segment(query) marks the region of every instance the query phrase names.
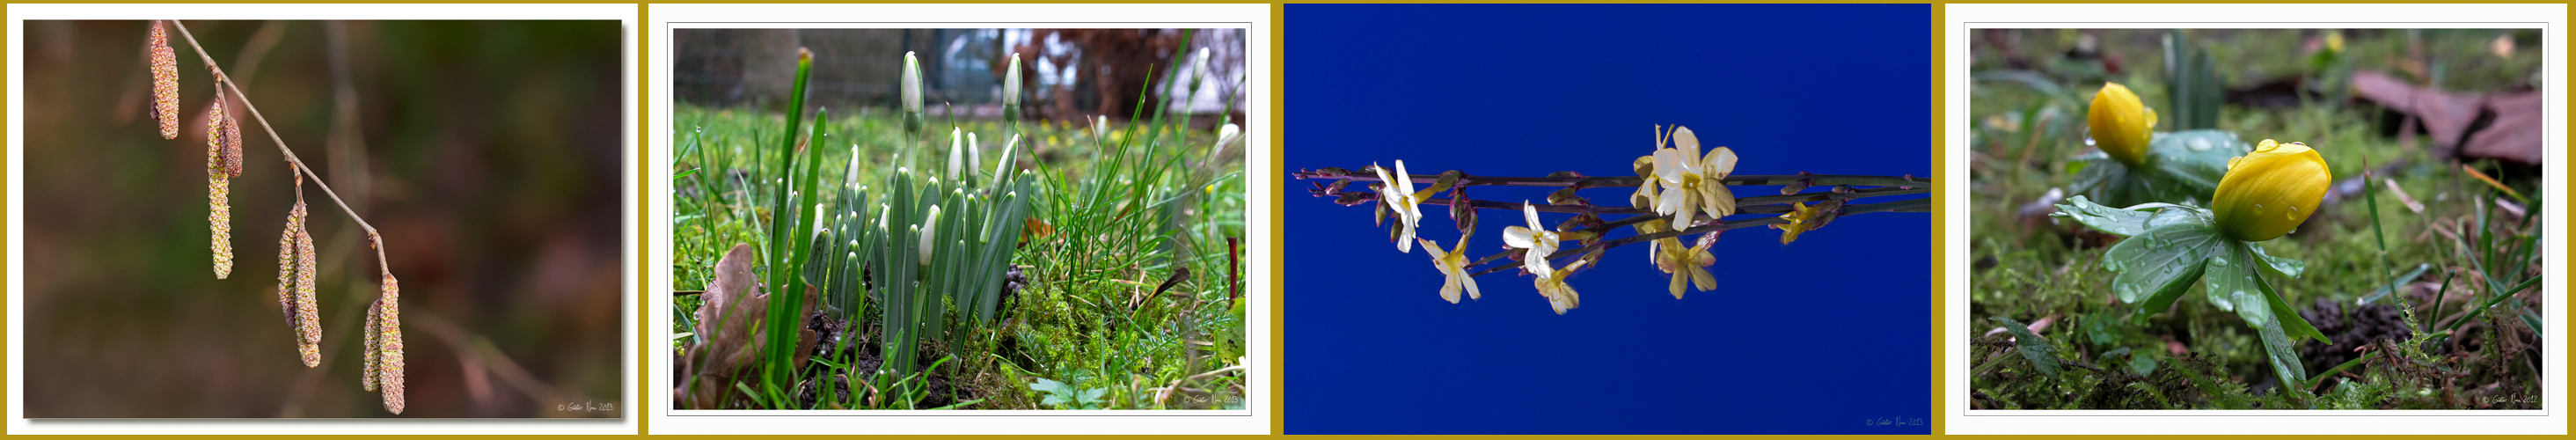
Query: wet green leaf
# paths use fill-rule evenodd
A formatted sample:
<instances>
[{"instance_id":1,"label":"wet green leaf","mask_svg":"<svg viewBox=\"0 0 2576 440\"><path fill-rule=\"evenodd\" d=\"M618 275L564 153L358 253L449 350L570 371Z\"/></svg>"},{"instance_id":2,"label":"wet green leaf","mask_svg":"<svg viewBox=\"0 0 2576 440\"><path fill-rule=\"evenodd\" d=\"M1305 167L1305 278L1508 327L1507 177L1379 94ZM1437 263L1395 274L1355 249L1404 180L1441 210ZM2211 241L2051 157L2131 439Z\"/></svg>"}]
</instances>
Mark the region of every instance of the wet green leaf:
<instances>
[{"instance_id":1,"label":"wet green leaf","mask_svg":"<svg viewBox=\"0 0 2576 440\"><path fill-rule=\"evenodd\" d=\"M2150 142L2146 166L2133 166L2118 162L2096 152L2075 158L2085 164L2069 186L2077 193L2091 196L2096 202L2113 206L2126 206L2154 202L2200 203L2211 199L2218 182L2224 177L2228 160L2249 152L2252 146L2235 133L2215 130L2194 130L2156 134Z\"/></svg>"},{"instance_id":2,"label":"wet green leaf","mask_svg":"<svg viewBox=\"0 0 2576 440\"><path fill-rule=\"evenodd\" d=\"M2304 337L2316 340L2322 343L2333 344L2330 340L2302 317L2268 281L2257 277L2255 281L2267 303L2272 315L2280 322L2286 332L2293 340Z\"/></svg>"},{"instance_id":3,"label":"wet green leaf","mask_svg":"<svg viewBox=\"0 0 2576 440\"><path fill-rule=\"evenodd\" d=\"M2042 338L2029 331L2025 325L2009 318L2000 316L1994 317L2016 338L2017 350L2031 362L2032 366L2044 375L2055 375L2058 370L2058 362L2054 355L2055 347Z\"/></svg>"},{"instance_id":4,"label":"wet green leaf","mask_svg":"<svg viewBox=\"0 0 2576 440\"><path fill-rule=\"evenodd\" d=\"M2148 160L2154 176L2163 181L2154 183L2153 193L2159 201L2206 201L2211 199L2218 182L2223 179L2229 159L2251 152L2252 146L2235 133L2216 130L2191 130L2160 134L2151 141Z\"/></svg>"},{"instance_id":5,"label":"wet green leaf","mask_svg":"<svg viewBox=\"0 0 2576 440\"><path fill-rule=\"evenodd\" d=\"M2303 273L2305 266L2304 262L2296 259L2282 258L2270 256L2259 243L2249 243L2248 246L2256 257L2264 262L2272 272L2265 275L2275 275L2290 278L2297 278ZM2419 266L2418 273L2423 269Z\"/></svg>"},{"instance_id":6,"label":"wet green leaf","mask_svg":"<svg viewBox=\"0 0 2576 440\"><path fill-rule=\"evenodd\" d=\"M2283 379L2283 383L2298 383L2306 380L2304 367L2294 347L2296 340L2287 334L2279 321L2269 321L2261 325L2257 325L2257 329L2265 346L2265 350L2277 376Z\"/></svg>"},{"instance_id":7,"label":"wet green leaf","mask_svg":"<svg viewBox=\"0 0 2576 440\"><path fill-rule=\"evenodd\" d=\"M2146 221L2154 212L2122 209L2098 204L2082 195L2077 195L2058 205L2058 211L2051 215L2070 218L2101 231L2119 236L2133 236L2144 231Z\"/></svg>"},{"instance_id":8,"label":"wet green leaf","mask_svg":"<svg viewBox=\"0 0 2576 440\"><path fill-rule=\"evenodd\" d=\"M2209 270L2205 273L2203 279L2207 298L2220 309L2235 312L2248 323L2261 323L2270 319L2272 309L2264 304L2263 289L2257 285L2256 265L2246 264L2251 258L2235 242L2227 241L2216 248L2208 261Z\"/></svg>"},{"instance_id":9,"label":"wet green leaf","mask_svg":"<svg viewBox=\"0 0 2576 440\"><path fill-rule=\"evenodd\" d=\"M2223 239L2208 221L2181 211L2160 216L2169 220L2151 219L2147 222L2155 225L2113 246L2104 257L2105 268L2118 273L2112 283L2113 291L2122 302L2132 303L2147 302L2150 309L2142 309L2140 313L2152 314L2163 310L2159 305L2170 305L2171 297L2188 289L2193 281L2201 277L2205 262L2219 250Z\"/></svg>"}]
</instances>

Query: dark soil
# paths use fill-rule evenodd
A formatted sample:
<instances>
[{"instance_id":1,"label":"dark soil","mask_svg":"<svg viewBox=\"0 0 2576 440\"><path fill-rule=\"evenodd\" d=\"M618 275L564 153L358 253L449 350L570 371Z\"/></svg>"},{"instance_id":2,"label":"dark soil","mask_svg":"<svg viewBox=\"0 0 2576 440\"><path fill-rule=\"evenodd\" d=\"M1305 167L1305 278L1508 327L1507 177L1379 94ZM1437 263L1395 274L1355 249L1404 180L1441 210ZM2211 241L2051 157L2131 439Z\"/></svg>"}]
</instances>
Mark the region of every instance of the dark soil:
<instances>
[{"instance_id":1,"label":"dark soil","mask_svg":"<svg viewBox=\"0 0 2576 440\"><path fill-rule=\"evenodd\" d=\"M2409 335L2402 311L2385 303L2375 303L2354 307L2325 298L2317 298L2312 305L2300 311L2301 315L2331 340L2333 344L2300 344L2299 348L2303 362L2312 370L2320 371L2333 368L2360 356L2354 348L2374 345L2381 340L2403 340Z\"/></svg>"}]
</instances>

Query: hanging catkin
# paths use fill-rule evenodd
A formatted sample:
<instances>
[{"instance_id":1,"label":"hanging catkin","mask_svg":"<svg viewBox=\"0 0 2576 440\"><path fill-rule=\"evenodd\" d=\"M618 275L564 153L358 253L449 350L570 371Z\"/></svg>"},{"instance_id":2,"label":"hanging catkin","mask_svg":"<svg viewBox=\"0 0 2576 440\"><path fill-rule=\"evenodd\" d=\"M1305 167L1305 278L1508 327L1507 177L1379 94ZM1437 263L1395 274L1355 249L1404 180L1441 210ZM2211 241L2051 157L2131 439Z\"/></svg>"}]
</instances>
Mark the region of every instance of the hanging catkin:
<instances>
[{"instance_id":1,"label":"hanging catkin","mask_svg":"<svg viewBox=\"0 0 2576 440\"><path fill-rule=\"evenodd\" d=\"M317 313L318 305L315 296L315 274L317 266L317 259L308 228L296 232L297 273L296 289L300 343L299 348L308 367L318 366L319 357L318 345L322 336Z\"/></svg>"},{"instance_id":2,"label":"hanging catkin","mask_svg":"<svg viewBox=\"0 0 2576 440\"><path fill-rule=\"evenodd\" d=\"M280 247L278 258L279 269L277 293L284 318L300 352L304 349L300 320L301 313L295 301L295 279L296 267L295 238L302 233L305 207L300 200L290 212L285 229L281 234Z\"/></svg>"},{"instance_id":3,"label":"hanging catkin","mask_svg":"<svg viewBox=\"0 0 2576 440\"><path fill-rule=\"evenodd\" d=\"M169 44L163 25L158 19L151 22L147 43L147 49L151 74L153 78L154 117L158 120L161 138L176 139L179 129L179 120L177 116L179 110L178 81L175 53Z\"/></svg>"},{"instance_id":4,"label":"hanging catkin","mask_svg":"<svg viewBox=\"0 0 2576 440\"><path fill-rule=\"evenodd\" d=\"M227 178L239 178L243 172L243 148L244 140L242 136L240 115L238 111L225 113L223 120L222 135L225 141L223 158L226 166Z\"/></svg>"},{"instance_id":5,"label":"hanging catkin","mask_svg":"<svg viewBox=\"0 0 2576 440\"><path fill-rule=\"evenodd\" d=\"M363 366L362 375L362 389L369 391L378 391L379 351L380 311L381 299L375 302L371 302L368 308L364 325L364 341L362 345Z\"/></svg>"},{"instance_id":6,"label":"hanging catkin","mask_svg":"<svg viewBox=\"0 0 2576 440\"><path fill-rule=\"evenodd\" d=\"M210 108L207 167L210 202L209 220L212 237L210 248L213 254L213 269L218 279L228 278L233 264L232 246L229 239L230 233L229 196L228 181L231 174L229 166L224 163L226 141L223 135L223 121L226 117L222 93L219 86L216 98Z\"/></svg>"},{"instance_id":7,"label":"hanging catkin","mask_svg":"<svg viewBox=\"0 0 2576 440\"><path fill-rule=\"evenodd\" d=\"M382 281L382 295L377 305L380 316L377 364L377 375L381 385L382 397L386 410L399 415L404 409L404 349L399 314L399 290L396 278L389 273L384 273Z\"/></svg>"}]
</instances>

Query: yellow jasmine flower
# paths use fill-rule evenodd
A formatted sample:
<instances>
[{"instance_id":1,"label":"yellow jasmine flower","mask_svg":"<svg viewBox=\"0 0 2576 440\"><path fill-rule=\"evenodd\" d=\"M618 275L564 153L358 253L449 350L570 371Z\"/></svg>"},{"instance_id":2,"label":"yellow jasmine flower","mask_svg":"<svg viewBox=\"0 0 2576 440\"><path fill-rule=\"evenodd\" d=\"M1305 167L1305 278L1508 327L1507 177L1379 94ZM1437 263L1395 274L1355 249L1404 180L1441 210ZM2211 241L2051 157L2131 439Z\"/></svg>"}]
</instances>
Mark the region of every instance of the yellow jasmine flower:
<instances>
[{"instance_id":1,"label":"yellow jasmine flower","mask_svg":"<svg viewBox=\"0 0 2576 440\"><path fill-rule=\"evenodd\" d=\"M1713 288L1714 276L1704 268L1714 264L1714 256L1707 250L1714 241L1707 241L1688 247L1683 246L1676 236L1656 240L1649 245L1655 254L1653 260L1659 270L1672 275L1669 286L1670 293L1677 299L1683 298L1685 282L1696 284L1699 291L1706 292Z\"/></svg>"},{"instance_id":2,"label":"yellow jasmine flower","mask_svg":"<svg viewBox=\"0 0 2576 440\"><path fill-rule=\"evenodd\" d=\"M1801 233L1811 229L1816 225L1812 222L1818 214L1818 209L1813 206L1802 203L1792 202L1793 211L1780 216L1781 218L1788 219L1787 223L1769 225L1773 228L1782 230L1781 244L1788 244L1794 241Z\"/></svg>"},{"instance_id":3,"label":"yellow jasmine flower","mask_svg":"<svg viewBox=\"0 0 2576 440\"><path fill-rule=\"evenodd\" d=\"M1529 227L1511 226L1506 228L1505 235L1506 245L1512 248L1527 249L1524 259L1524 267L1530 272L1544 278L1553 271L1546 256L1555 252L1562 238L1543 224L1536 213L1534 206L1524 201L1523 207L1526 221Z\"/></svg>"},{"instance_id":4,"label":"yellow jasmine flower","mask_svg":"<svg viewBox=\"0 0 2576 440\"><path fill-rule=\"evenodd\" d=\"M1584 265L1586 261L1576 261L1562 270L1540 275L1536 281L1536 286L1539 292L1548 299L1555 313L1562 315L1568 310L1579 307L1579 293L1565 283L1564 276L1568 275L1574 270Z\"/></svg>"},{"instance_id":5,"label":"yellow jasmine flower","mask_svg":"<svg viewBox=\"0 0 2576 440\"><path fill-rule=\"evenodd\" d=\"M2230 159L2227 172L2216 189L2211 206L2222 234L2240 241L2264 241L2279 237L2300 225L2320 204L2332 178L2329 168L2318 152L2300 142L2282 144L2265 138L2251 154Z\"/></svg>"},{"instance_id":6,"label":"yellow jasmine flower","mask_svg":"<svg viewBox=\"0 0 2576 440\"><path fill-rule=\"evenodd\" d=\"M2155 112L2144 106L2139 97L2119 83L2106 83L2092 101L2088 116L2091 135L2099 148L2112 158L2130 166L2143 166L2151 137L2151 130L2157 119Z\"/></svg>"},{"instance_id":7,"label":"yellow jasmine flower","mask_svg":"<svg viewBox=\"0 0 2576 440\"><path fill-rule=\"evenodd\" d=\"M1631 163L1637 171L1639 176L1644 177L1641 181L1638 191L1631 195L1630 203L1634 207L1651 209L1657 205L1659 189L1659 179L1654 173L1653 156L1649 155L1640 157Z\"/></svg>"},{"instance_id":8,"label":"yellow jasmine flower","mask_svg":"<svg viewBox=\"0 0 2576 440\"><path fill-rule=\"evenodd\" d=\"M1448 278L1440 293L1443 299L1454 304L1459 301L1459 295L1462 285L1470 299L1480 299L1480 294L1473 278L1467 270L1467 255L1468 237L1462 236L1454 250L1445 251L1435 243L1426 239L1419 239L1436 266Z\"/></svg>"},{"instance_id":9,"label":"yellow jasmine flower","mask_svg":"<svg viewBox=\"0 0 2576 440\"><path fill-rule=\"evenodd\" d=\"M1396 244L1401 252L1408 253L1415 238L1415 230L1422 216L1409 175L1404 169L1403 161L1397 159L1394 174L1390 175L1386 168L1373 164L1372 168L1384 184L1380 197L1398 216L1398 221L1395 226L1401 232Z\"/></svg>"},{"instance_id":10,"label":"yellow jasmine flower","mask_svg":"<svg viewBox=\"0 0 2576 440\"><path fill-rule=\"evenodd\" d=\"M1659 148L1654 157L1654 170L1664 186L1670 188L1660 194L1654 209L1660 214L1674 216L1672 226L1676 231L1686 228L1697 213L1704 212L1713 217L1723 217L1735 211L1735 200L1730 191L1719 181L1732 172L1737 156L1727 147L1714 148L1704 157L1699 154L1699 142L1691 130L1677 126L1672 133L1673 148Z\"/></svg>"}]
</instances>

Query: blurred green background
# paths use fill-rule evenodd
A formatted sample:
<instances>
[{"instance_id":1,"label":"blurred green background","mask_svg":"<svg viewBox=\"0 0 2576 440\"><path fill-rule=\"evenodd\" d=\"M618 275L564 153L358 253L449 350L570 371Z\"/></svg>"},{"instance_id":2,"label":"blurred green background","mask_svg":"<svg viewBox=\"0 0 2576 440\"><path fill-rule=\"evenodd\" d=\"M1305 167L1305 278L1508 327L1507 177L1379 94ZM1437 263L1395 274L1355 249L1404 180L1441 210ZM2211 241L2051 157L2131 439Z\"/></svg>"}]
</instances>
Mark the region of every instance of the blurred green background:
<instances>
[{"instance_id":1,"label":"blurred green background","mask_svg":"<svg viewBox=\"0 0 2576 440\"><path fill-rule=\"evenodd\" d=\"M620 161L624 135L621 29L616 21L187 21L187 26L298 156L383 235L391 271L403 284L408 417L619 417L622 403ZM283 155L256 119L244 118L246 172L231 182L235 273L221 281L212 275L204 181L205 109L214 92L213 77L175 27L168 31L180 70L183 131L178 140L161 140L149 111L151 81L144 56L147 21L29 21L25 28L25 299L23 310L25 415L36 418L267 417L386 417L377 394L358 387L362 308L377 295L376 263L359 227L317 187L305 188L321 270L317 282L324 333L320 368L304 368L276 303L275 247L295 195Z\"/></svg>"}]
</instances>

